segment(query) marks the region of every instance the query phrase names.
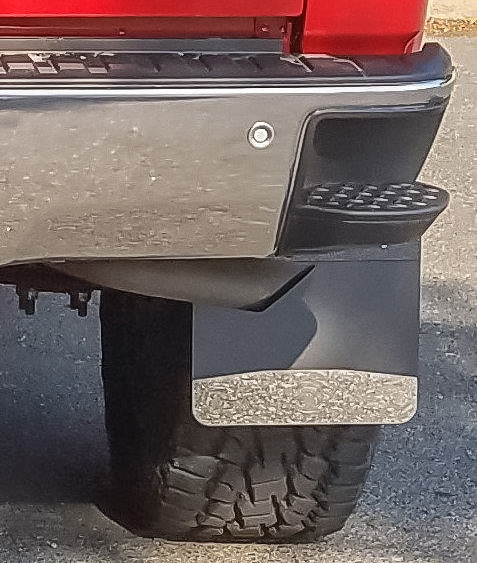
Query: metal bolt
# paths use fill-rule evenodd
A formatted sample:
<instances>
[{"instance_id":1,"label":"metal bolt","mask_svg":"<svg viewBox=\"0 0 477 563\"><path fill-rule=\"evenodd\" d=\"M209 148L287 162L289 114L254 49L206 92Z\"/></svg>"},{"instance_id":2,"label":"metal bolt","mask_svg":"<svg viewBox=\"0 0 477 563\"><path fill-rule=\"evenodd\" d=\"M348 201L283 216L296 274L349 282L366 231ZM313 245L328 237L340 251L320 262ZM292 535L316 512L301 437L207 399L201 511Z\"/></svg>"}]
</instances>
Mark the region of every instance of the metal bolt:
<instances>
[{"instance_id":1,"label":"metal bolt","mask_svg":"<svg viewBox=\"0 0 477 563\"><path fill-rule=\"evenodd\" d=\"M269 124L265 122L256 122L250 129L248 133L248 138L249 142L254 148L261 149L267 148L272 142L274 138L275 134L274 128Z\"/></svg>"},{"instance_id":2,"label":"metal bolt","mask_svg":"<svg viewBox=\"0 0 477 563\"><path fill-rule=\"evenodd\" d=\"M85 317L87 316L87 312L88 304L90 298L90 294L86 292L80 292L78 295L78 309L77 307L79 317Z\"/></svg>"},{"instance_id":3,"label":"metal bolt","mask_svg":"<svg viewBox=\"0 0 477 563\"><path fill-rule=\"evenodd\" d=\"M70 292L70 309L77 310L78 316L83 317L87 316L88 303L91 296L91 292Z\"/></svg>"},{"instance_id":4,"label":"metal bolt","mask_svg":"<svg viewBox=\"0 0 477 563\"><path fill-rule=\"evenodd\" d=\"M38 295L38 291L34 289L30 288L20 287L17 286L16 292L19 297L19 309L25 312L26 315L34 315L36 307L36 302Z\"/></svg>"}]
</instances>

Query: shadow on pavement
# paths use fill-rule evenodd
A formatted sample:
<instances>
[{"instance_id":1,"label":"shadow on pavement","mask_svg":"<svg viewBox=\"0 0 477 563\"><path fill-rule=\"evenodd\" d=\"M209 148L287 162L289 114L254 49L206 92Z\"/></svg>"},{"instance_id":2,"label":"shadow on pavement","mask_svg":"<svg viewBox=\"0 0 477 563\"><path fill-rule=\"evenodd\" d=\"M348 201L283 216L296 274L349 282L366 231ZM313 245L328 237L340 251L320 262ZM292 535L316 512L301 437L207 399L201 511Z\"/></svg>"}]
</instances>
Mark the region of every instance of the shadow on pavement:
<instances>
[{"instance_id":1,"label":"shadow on pavement","mask_svg":"<svg viewBox=\"0 0 477 563\"><path fill-rule=\"evenodd\" d=\"M103 403L100 370L99 326L97 296L86 319L81 319L68 309L66 296L41 294L35 316L29 317L18 311L14 288L0 285L0 501L21 502L54 501L90 501L107 472L108 458L103 419Z\"/></svg>"}]
</instances>

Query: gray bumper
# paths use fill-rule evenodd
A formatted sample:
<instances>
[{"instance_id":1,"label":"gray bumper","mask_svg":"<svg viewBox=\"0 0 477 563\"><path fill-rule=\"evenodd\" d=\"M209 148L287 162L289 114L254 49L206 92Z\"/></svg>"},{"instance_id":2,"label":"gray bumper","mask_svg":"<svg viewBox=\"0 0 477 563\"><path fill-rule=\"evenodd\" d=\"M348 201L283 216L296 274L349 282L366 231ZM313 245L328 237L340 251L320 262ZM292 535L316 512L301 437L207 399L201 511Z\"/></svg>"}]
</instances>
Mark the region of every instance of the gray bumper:
<instances>
[{"instance_id":1,"label":"gray bumper","mask_svg":"<svg viewBox=\"0 0 477 563\"><path fill-rule=\"evenodd\" d=\"M71 259L229 257L265 257L275 252L281 221L289 198L305 126L313 115L382 109L428 107L449 97L453 76L395 80L364 76L360 67L344 60L350 76L343 75L343 62L331 61L341 72L339 79L324 78L312 63L266 55L280 71L275 74L264 66L251 77L220 77L221 57L199 64L213 77L204 78L205 70L184 74L184 61L174 70L179 55L164 55L156 77L128 78L127 62L100 66L87 54L87 62L43 56L23 63L11 55L2 59L4 73L0 75L0 264ZM259 121L273 126L274 139L266 149L257 148L249 139L250 128ZM247 58L236 56L234 65Z\"/></svg>"}]
</instances>

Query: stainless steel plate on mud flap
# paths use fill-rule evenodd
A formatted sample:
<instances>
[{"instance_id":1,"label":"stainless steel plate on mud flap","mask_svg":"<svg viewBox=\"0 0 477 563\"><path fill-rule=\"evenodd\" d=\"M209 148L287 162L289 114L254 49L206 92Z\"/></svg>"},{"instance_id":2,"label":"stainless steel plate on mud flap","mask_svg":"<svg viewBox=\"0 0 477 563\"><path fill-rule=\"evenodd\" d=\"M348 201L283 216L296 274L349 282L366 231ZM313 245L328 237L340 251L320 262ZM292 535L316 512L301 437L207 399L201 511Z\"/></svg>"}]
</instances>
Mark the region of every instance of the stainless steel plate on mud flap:
<instances>
[{"instance_id":1,"label":"stainless steel plate on mud flap","mask_svg":"<svg viewBox=\"0 0 477 563\"><path fill-rule=\"evenodd\" d=\"M200 423L210 426L267 425L395 424L408 422L417 410L417 377L348 370L285 370L280 371L265 371L193 380L192 386L192 408L194 416Z\"/></svg>"}]
</instances>

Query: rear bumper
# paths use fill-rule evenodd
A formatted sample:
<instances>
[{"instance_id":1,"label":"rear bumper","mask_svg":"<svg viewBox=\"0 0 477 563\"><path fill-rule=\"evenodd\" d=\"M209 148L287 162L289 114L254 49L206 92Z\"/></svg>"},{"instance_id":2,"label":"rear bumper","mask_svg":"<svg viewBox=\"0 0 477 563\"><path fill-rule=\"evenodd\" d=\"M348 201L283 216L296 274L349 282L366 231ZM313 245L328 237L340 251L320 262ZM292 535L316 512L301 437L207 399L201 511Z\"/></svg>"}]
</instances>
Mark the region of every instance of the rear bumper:
<instances>
[{"instance_id":1,"label":"rear bumper","mask_svg":"<svg viewBox=\"0 0 477 563\"><path fill-rule=\"evenodd\" d=\"M282 58L277 54L235 55L217 54L126 53L97 56L85 50L82 55L3 55L0 70L0 129L2 133L0 166L0 264L97 259L213 258L264 257L276 254L298 176L307 127L319 116L376 114L393 116L398 112L426 115L444 110L454 79L448 56L439 46L429 45L423 52L403 57L362 57L357 60ZM400 158L408 162L400 178L390 177L382 181L413 181L430 147L440 120L436 119L426 128L419 127L420 142L402 149ZM261 121L273 127L273 141L264 149L255 147L248 137L251 127ZM396 158L389 150L374 168L383 170ZM344 170L338 161L333 170Z\"/></svg>"}]
</instances>

